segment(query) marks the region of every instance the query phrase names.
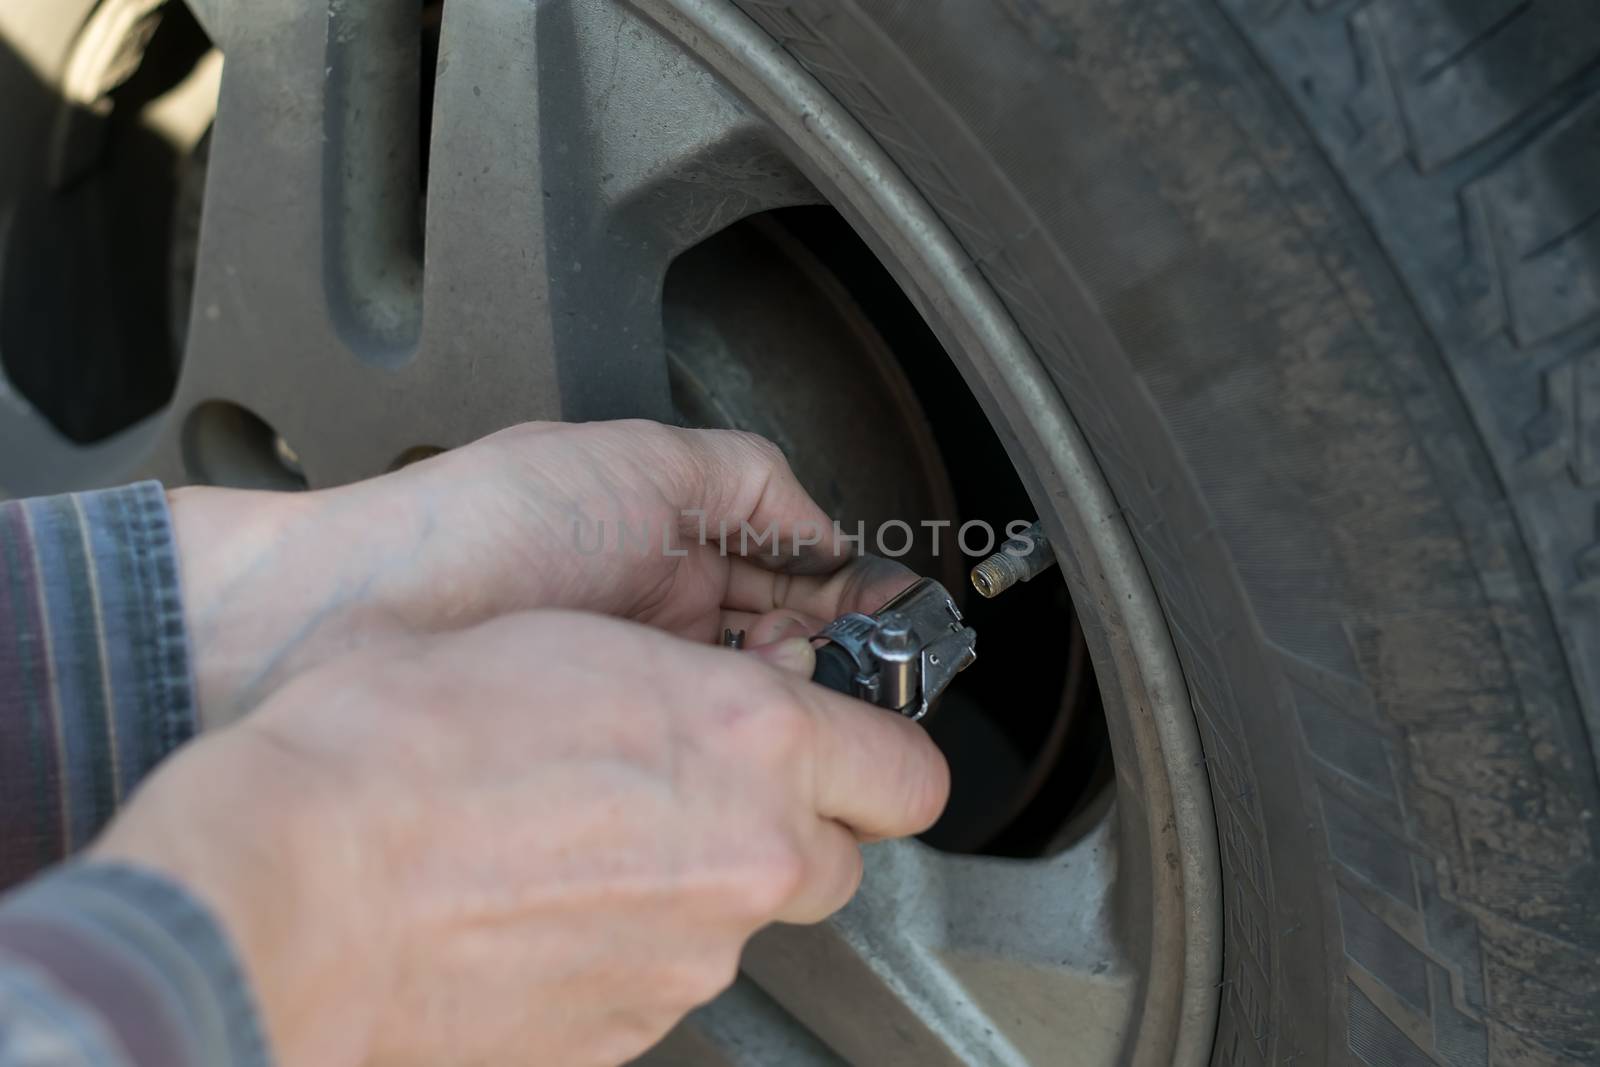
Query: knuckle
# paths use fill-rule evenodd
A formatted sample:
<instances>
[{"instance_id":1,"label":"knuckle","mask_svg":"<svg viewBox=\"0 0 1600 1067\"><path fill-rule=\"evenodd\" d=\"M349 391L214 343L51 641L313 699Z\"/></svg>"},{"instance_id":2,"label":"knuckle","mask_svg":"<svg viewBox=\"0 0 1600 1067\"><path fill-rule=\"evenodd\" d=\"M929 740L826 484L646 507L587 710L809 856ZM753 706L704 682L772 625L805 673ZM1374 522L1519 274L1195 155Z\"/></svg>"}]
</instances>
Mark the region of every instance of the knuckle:
<instances>
[{"instance_id":1,"label":"knuckle","mask_svg":"<svg viewBox=\"0 0 1600 1067\"><path fill-rule=\"evenodd\" d=\"M853 839L839 841L837 854L832 860L830 883L824 887L825 895L822 899L826 913L830 914L842 908L853 898L863 882L865 874L865 861L860 845Z\"/></svg>"},{"instance_id":2,"label":"knuckle","mask_svg":"<svg viewBox=\"0 0 1600 1067\"><path fill-rule=\"evenodd\" d=\"M933 825L943 813L950 792L950 774L948 764L941 751L925 737L919 737L900 749L890 769L898 786L895 793L899 806L898 816L904 823L905 834L921 833Z\"/></svg>"},{"instance_id":3,"label":"knuckle","mask_svg":"<svg viewBox=\"0 0 1600 1067\"><path fill-rule=\"evenodd\" d=\"M633 433L637 434L644 442L660 453L674 455L687 451L691 446L691 440L684 429L646 420L631 420L630 424Z\"/></svg>"},{"instance_id":4,"label":"knuckle","mask_svg":"<svg viewBox=\"0 0 1600 1067\"><path fill-rule=\"evenodd\" d=\"M713 950L698 954L693 959L685 961L674 983L680 992L682 1002L674 1007L686 1010L711 1001L732 985L738 974L739 955L737 951L725 952Z\"/></svg>"},{"instance_id":5,"label":"knuckle","mask_svg":"<svg viewBox=\"0 0 1600 1067\"><path fill-rule=\"evenodd\" d=\"M812 721L802 707L792 700L785 699L769 702L762 717L765 722L763 731L771 754L786 759L807 751L810 745L812 730Z\"/></svg>"},{"instance_id":6,"label":"knuckle","mask_svg":"<svg viewBox=\"0 0 1600 1067\"><path fill-rule=\"evenodd\" d=\"M794 475L788 459L782 448L770 439L748 431L728 430L715 432L723 435L725 453L749 484L766 486L794 480Z\"/></svg>"},{"instance_id":7,"label":"knuckle","mask_svg":"<svg viewBox=\"0 0 1600 1067\"><path fill-rule=\"evenodd\" d=\"M846 901L851 898L860 890L865 876L865 861L863 852L858 844L850 847L843 888Z\"/></svg>"},{"instance_id":8,"label":"knuckle","mask_svg":"<svg viewBox=\"0 0 1600 1067\"><path fill-rule=\"evenodd\" d=\"M943 814L950 796L951 782L949 765L943 753L929 741L923 746L928 753L925 758L917 760L915 769L910 775L910 801L908 809L917 828L913 833L920 833L932 826Z\"/></svg>"},{"instance_id":9,"label":"knuckle","mask_svg":"<svg viewBox=\"0 0 1600 1067\"><path fill-rule=\"evenodd\" d=\"M780 447L770 439L749 431L732 431L745 449L749 451L757 462L771 470L785 472L789 470L789 463L786 456Z\"/></svg>"},{"instance_id":10,"label":"knuckle","mask_svg":"<svg viewBox=\"0 0 1600 1067\"><path fill-rule=\"evenodd\" d=\"M629 437L642 438L648 440L674 440L680 431L664 424L645 419L630 418L613 421L607 429L607 424L593 424L597 432L611 432Z\"/></svg>"},{"instance_id":11,"label":"knuckle","mask_svg":"<svg viewBox=\"0 0 1600 1067\"><path fill-rule=\"evenodd\" d=\"M628 419L604 424L596 424L596 429L597 441L614 450L619 449L628 455L647 455L656 458L669 470L681 467L693 453L692 440L686 430L643 419Z\"/></svg>"},{"instance_id":12,"label":"knuckle","mask_svg":"<svg viewBox=\"0 0 1600 1067\"><path fill-rule=\"evenodd\" d=\"M579 1067L593 1067L630 1062L659 1041L678 1021L683 1012L663 1007L646 1007L614 1008L593 1038L588 1054L578 1060Z\"/></svg>"},{"instance_id":13,"label":"knuckle","mask_svg":"<svg viewBox=\"0 0 1600 1067\"><path fill-rule=\"evenodd\" d=\"M743 880L741 896L742 911L762 922L779 913L802 892L808 873L808 865L804 855L794 842L781 837L776 839L776 846L762 853Z\"/></svg>"},{"instance_id":14,"label":"knuckle","mask_svg":"<svg viewBox=\"0 0 1600 1067\"><path fill-rule=\"evenodd\" d=\"M790 762L806 752L811 744L814 725L808 713L781 682L770 677L768 671L762 671L729 696L727 713L723 716L726 737L737 756L767 764Z\"/></svg>"},{"instance_id":15,"label":"knuckle","mask_svg":"<svg viewBox=\"0 0 1600 1067\"><path fill-rule=\"evenodd\" d=\"M711 958L706 974L707 983L703 991L701 1003L707 1002L720 995L733 985L739 974L741 958L740 946L736 946L733 950Z\"/></svg>"}]
</instances>

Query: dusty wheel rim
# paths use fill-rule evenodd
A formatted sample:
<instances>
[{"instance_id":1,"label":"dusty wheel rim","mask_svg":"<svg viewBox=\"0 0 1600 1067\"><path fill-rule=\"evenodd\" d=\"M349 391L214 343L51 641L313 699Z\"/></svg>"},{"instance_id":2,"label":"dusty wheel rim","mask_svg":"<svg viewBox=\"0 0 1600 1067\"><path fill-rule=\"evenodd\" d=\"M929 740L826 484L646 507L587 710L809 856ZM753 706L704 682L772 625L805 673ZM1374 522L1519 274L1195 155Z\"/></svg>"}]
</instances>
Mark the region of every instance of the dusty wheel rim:
<instances>
[{"instance_id":1,"label":"dusty wheel rim","mask_svg":"<svg viewBox=\"0 0 1600 1067\"><path fill-rule=\"evenodd\" d=\"M894 1011L871 993L876 983L901 1002L918 1001L916 1039L885 1045L879 1033L814 1009L805 1018L835 1049L860 1062L1050 1062L1061 1057L1067 1035L1080 1062L1203 1062L1209 1055L1219 997L1221 901L1215 831L1195 724L1166 625L1121 514L1068 411L993 293L977 281L960 246L876 143L801 68L730 5L712 0L653 0L638 5L771 119L791 154L889 265L962 368L992 420L1018 442L1012 457L1055 537L1076 603L1116 605L1090 622L1092 651L1107 704L1118 765L1117 817L1057 860L998 874L993 861L938 856L908 844L875 855L864 893L835 923L828 946L800 945L804 935L779 930L758 948L754 974L791 1010L808 996L803 977L824 959L834 974L857 976L835 1000ZM1056 969L1054 1019L1042 1029L997 1024L997 1016L1019 1022L1007 995L1038 992L1038 972L975 992L995 955ZM1110 900L1148 878L1150 925L1135 962L1110 930ZM1047 915L1058 923L1048 949L1034 940ZM1036 916L1028 931L1007 929L1006 913ZM1117 990L1116 972L1138 976ZM1072 1003L1088 1009L1075 1019L1065 1017Z\"/></svg>"},{"instance_id":2,"label":"dusty wheel rim","mask_svg":"<svg viewBox=\"0 0 1600 1067\"><path fill-rule=\"evenodd\" d=\"M684 1032L762 1061L812 1062L831 1053L868 1064L1061 1062L1200 1063L1209 1055L1220 980L1221 900L1216 838L1195 723L1164 619L1120 512L1069 412L1024 340L935 213L842 106L727 0L636 0L631 4L453 4L445 10L424 213L415 0L334 5L325 19L292 2L191 4L226 56L183 365L173 402L160 414L92 448L70 446L18 404L0 426L0 486L18 494L153 475L184 482L222 463L282 471L315 487L378 474L424 448L450 447L526 418L672 417L659 294L673 258L741 217L825 198L866 238L944 344L1002 437L1055 542L1076 603L1106 606L1084 617L1116 757L1116 805L1066 852L1034 862L945 855L911 842L872 848L864 891L834 922L816 929L772 929L751 946L742 983Z\"/></svg>"}]
</instances>

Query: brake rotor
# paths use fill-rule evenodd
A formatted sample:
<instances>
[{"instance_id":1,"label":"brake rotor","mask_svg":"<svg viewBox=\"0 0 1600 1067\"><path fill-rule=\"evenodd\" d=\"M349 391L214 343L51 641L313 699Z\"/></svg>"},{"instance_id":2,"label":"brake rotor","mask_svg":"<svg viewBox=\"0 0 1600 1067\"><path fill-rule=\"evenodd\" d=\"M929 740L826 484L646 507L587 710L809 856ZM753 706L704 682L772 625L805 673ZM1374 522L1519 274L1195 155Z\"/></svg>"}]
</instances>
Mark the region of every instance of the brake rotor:
<instances>
[{"instance_id":1,"label":"brake rotor","mask_svg":"<svg viewBox=\"0 0 1600 1067\"><path fill-rule=\"evenodd\" d=\"M771 219L760 218L719 234L678 259L667 278L664 316L672 393L679 415L690 425L753 431L779 444L801 482L848 535L864 534L863 550L896 558L919 573L937 577L951 590L965 590L963 567L948 526L923 526L924 520L956 522L955 493L923 410L893 352L843 286L814 255Z\"/></svg>"}]
</instances>

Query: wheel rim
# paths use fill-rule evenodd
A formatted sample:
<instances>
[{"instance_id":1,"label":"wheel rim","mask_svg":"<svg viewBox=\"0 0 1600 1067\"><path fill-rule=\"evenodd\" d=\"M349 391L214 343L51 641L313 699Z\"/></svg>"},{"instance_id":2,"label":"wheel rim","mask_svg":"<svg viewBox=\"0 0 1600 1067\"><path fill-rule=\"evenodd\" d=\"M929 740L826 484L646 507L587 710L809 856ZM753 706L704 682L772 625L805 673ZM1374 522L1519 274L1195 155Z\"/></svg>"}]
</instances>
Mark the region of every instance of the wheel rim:
<instances>
[{"instance_id":1,"label":"wheel rim","mask_svg":"<svg viewBox=\"0 0 1600 1067\"><path fill-rule=\"evenodd\" d=\"M795 931L775 930L754 951L757 982L857 1062L1059 1062L1065 1053L1082 1062L1202 1062L1210 1051L1220 978L1220 892L1215 833L1194 722L1166 626L1120 511L1059 396L993 294L975 280L964 251L889 159L790 56L778 50L732 6L715 0L645 0L637 5L766 115L806 173L874 248L945 343L994 422L1017 444L1013 459L1044 514L1077 603L1118 605L1115 618L1096 618L1090 644L1110 714L1118 777L1117 817L1060 858L1061 868L1005 869L991 861L937 856L910 844L877 850L862 894L827 930L810 939ZM1150 924L1137 962L1111 931L1112 900L1147 878ZM1053 969L1057 994L1019 1018L1013 998ZM1048 950L1038 943L1039 922L1019 932L1006 914L1052 915L1061 920ZM1062 1008L1075 1002L1092 1006L1075 1020L1062 1018ZM873 1020L894 1019L894 1041Z\"/></svg>"},{"instance_id":2,"label":"wheel rim","mask_svg":"<svg viewBox=\"0 0 1600 1067\"><path fill-rule=\"evenodd\" d=\"M1064 852L1031 862L948 855L911 842L873 847L859 898L823 928L771 928L751 944L742 981L670 1040L734 1062L1007 1063L1201 1063L1209 1054L1218 998L1222 913L1216 837L1193 716L1165 622L1115 500L1047 374L939 217L836 101L727 0L644 0L563 4L453 3L444 12L424 203L417 0L331 5L325 20L296 3L198 0L190 4L225 55L184 361L173 401L164 412L89 448L67 444L23 404L8 403L0 425L0 487L19 494L154 475L176 482L258 464L270 483L282 470L314 487L375 475L428 449L452 447L514 422L537 418L674 417L661 310L662 283L673 259L744 216L824 199L842 213L892 273L951 355L1001 436L1051 535L1076 604L1111 605L1085 621L1115 754L1117 802Z\"/></svg>"}]
</instances>

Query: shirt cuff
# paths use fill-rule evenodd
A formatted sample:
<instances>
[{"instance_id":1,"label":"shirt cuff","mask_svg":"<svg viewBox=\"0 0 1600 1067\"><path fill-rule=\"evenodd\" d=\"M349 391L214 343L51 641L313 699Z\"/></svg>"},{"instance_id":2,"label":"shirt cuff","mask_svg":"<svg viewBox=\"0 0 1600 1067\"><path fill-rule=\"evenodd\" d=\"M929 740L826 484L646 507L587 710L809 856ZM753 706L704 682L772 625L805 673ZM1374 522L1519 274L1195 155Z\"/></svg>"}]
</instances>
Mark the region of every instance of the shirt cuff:
<instances>
[{"instance_id":1,"label":"shirt cuff","mask_svg":"<svg viewBox=\"0 0 1600 1067\"><path fill-rule=\"evenodd\" d=\"M59 868L0 900L0 1063L105 1063L122 1067L268 1067L270 1055L248 982L224 931L205 908L180 886L158 875L121 864L86 862ZM82 1052L45 1059L8 1058L9 1046L30 1038L35 1046Z\"/></svg>"},{"instance_id":2,"label":"shirt cuff","mask_svg":"<svg viewBox=\"0 0 1600 1067\"><path fill-rule=\"evenodd\" d=\"M155 481L122 488L0 504L0 809L7 812L8 835L0 850L0 886L20 879L88 844L152 767L196 732L196 707L172 526L164 491Z\"/></svg>"}]
</instances>

